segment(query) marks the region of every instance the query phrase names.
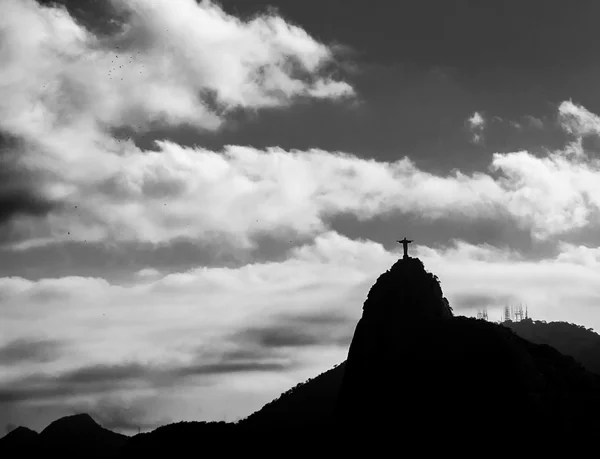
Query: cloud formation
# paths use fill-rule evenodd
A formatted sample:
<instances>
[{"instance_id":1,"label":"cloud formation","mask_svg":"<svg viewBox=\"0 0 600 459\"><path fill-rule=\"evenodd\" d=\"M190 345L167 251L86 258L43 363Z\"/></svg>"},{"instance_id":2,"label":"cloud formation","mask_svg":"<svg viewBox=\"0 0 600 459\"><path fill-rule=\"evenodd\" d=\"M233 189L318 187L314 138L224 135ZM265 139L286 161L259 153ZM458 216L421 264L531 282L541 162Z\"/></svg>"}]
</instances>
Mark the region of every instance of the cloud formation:
<instances>
[{"instance_id":1,"label":"cloud formation","mask_svg":"<svg viewBox=\"0 0 600 459\"><path fill-rule=\"evenodd\" d=\"M278 16L265 14L245 22L227 14L210 1L181 0L177 2L124 0L112 0L123 19L120 29L112 35L97 36L76 22L62 6L40 6L33 0L5 0L0 3L0 29L3 38L0 56L3 70L0 76L0 133L5 140L0 147L0 161L2 173L0 223L10 224L12 233L23 231L23 223L11 219L29 215L42 216L64 203L78 190L83 176L106 179L124 164L133 147L132 142L122 142L110 133L116 128L126 128L130 131L142 132L157 126L177 126L185 124L201 129L216 130L223 124L231 111L287 106L298 98L337 99L353 96L353 89L345 82L332 79L329 68L336 63L337 50L316 41L300 28L289 24ZM176 192L163 183L149 190L149 194Z\"/></svg>"},{"instance_id":2,"label":"cloud formation","mask_svg":"<svg viewBox=\"0 0 600 459\"><path fill-rule=\"evenodd\" d=\"M471 134L471 142L475 144L482 144L484 140L484 131L486 124L486 122L484 118L479 112L475 111L466 121L467 127Z\"/></svg>"},{"instance_id":3,"label":"cloud formation","mask_svg":"<svg viewBox=\"0 0 600 459\"><path fill-rule=\"evenodd\" d=\"M64 343L56 340L30 339L21 338L9 342L0 347L0 365L10 366L15 365L31 363L37 363L50 362L57 359L61 356Z\"/></svg>"},{"instance_id":4,"label":"cloud formation","mask_svg":"<svg viewBox=\"0 0 600 459\"><path fill-rule=\"evenodd\" d=\"M233 340L244 344L244 350L254 347L262 350L262 352L278 349L301 348L315 346L341 346L345 348L349 347L352 337L352 322L347 315L326 311L319 313L276 316L251 327L242 330L233 335Z\"/></svg>"},{"instance_id":5,"label":"cloud formation","mask_svg":"<svg viewBox=\"0 0 600 459\"><path fill-rule=\"evenodd\" d=\"M202 355L196 356L196 360L186 364L174 362L166 365L150 364L135 362L129 362L114 364L95 364L79 367L59 373L40 372L4 381L0 385L0 403L37 402L68 402L74 398L90 396L108 396L127 390L135 392L144 389L156 390L184 386L190 378L208 378L230 374L256 372L278 372L294 368L295 362L267 360L270 356L251 355L239 353L223 353L221 357L214 361L202 361ZM195 381L195 384L206 385L215 384L208 379L203 381Z\"/></svg>"},{"instance_id":6,"label":"cloud formation","mask_svg":"<svg viewBox=\"0 0 600 459\"><path fill-rule=\"evenodd\" d=\"M558 116L559 122L565 131L577 137L581 137L589 135L600 135L600 117L585 108L570 101L563 101L558 108Z\"/></svg>"},{"instance_id":7,"label":"cloud formation","mask_svg":"<svg viewBox=\"0 0 600 459\"><path fill-rule=\"evenodd\" d=\"M328 218L349 213L364 219L395 213L414 215L426 219L508 219L540 240L575 231L599 220L598 162L587 157L577 141L542 158L525 151L493 155L488 173L434 175L420 169L407 157L394 162L379 162L340 152L283 150L275 147L263 150L231 145L218 152L159 140L154 151L142 150L131 141L114 138L110 129L119 126L142 131L157 122L166 125L192 124L203 129L217 129L231 110L290 104L297 96L338 98L352 93L348 85L326 79L326 66L335 64L335 51L275 15L264 15L245 22L227 14L210 2L180 1L175 6L164 1L113 0L124 21L117 34L98 37L75 22L63 8L41 6L32 1L7 0L0 5L4 12L0 25L6 38L1 52L5 70L0 77L0 130L17 139L2 150L6 179L0 187L0 201L4 202L1 242L15 249L66 241L166 244L183 239L247 250L256 246L256 240L265 235L287 241L313 237L328 230ZM597 116L571 102L563 102L558 109L563 128L577 137L596 132ZM477 111L466 122L481 141L486 119Z\"/></svg>"},{"instance_id":8,"label":"cloud formation","mask_svg":"<svg viewBox=\"0 0 600 459\"><path fill-rule=\"evenodd\" d=\"M410 159L404 158L393 163L361 159L349 154L333 153L320 150L294 151L272 148L262 151L250 147L228 146L221 153L199 148L183 147L168 141L158 141L159 151L133 151L118 161L114 171L105 175L97 174L95 180L82 176L69 183L73 191L63 212L52 213L45 222L21 220L22 227L32 236L14 246L24 248L33 245L67 240L165 243L182 238L229 245L242 249L251 249L262 235L284 239L314 236L328 230L327 218L348 212L364 219L394 213L417 215L425 219L511 219L519 228L529 230L535 238L546 239L597 222L600 199L598 161L585 158L572 159L563 151L550 153L543 158L525 151L493 155L489 173L477 172L469 176L457 171L447 176L435 175L418 169Z\"/></svg>"}]
</instances>

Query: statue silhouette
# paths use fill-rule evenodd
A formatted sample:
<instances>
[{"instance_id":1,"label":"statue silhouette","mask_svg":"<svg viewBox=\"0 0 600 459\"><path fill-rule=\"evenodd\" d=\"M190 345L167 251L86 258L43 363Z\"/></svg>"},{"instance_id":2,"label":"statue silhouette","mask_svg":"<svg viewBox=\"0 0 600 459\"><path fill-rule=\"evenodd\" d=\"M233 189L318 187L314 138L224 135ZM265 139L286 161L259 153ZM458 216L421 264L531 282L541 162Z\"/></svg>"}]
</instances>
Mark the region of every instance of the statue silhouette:
<instances>
[{"instance_id":1,"label":"statue silhouette","mask_svg":"<svg viewBox=\"0 0 600 459\"><path fill-rule=\"evenodd\" d=\"M407 252L408 248L408 244L414 242L411 240L407 240L405 236L403 240L398 240L397 242L403 244L404 254L403 258L408 258L408 254Z\"/></svg>"}]
</instances>

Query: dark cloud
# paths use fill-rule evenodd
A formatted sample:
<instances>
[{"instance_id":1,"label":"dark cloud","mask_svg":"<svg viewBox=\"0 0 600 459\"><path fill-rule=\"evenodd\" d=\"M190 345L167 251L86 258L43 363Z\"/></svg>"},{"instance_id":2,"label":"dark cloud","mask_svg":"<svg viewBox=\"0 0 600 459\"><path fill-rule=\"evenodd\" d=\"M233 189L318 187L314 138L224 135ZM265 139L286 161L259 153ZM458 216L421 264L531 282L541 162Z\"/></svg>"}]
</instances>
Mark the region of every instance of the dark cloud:
<instances>
[{"instance_id":1,"label":"dark cloud","mask_svg":"<svg viewBox=\"0 0 600 459\"><path fill-rule=\"evenodd\" d=\"M50 377L46 378L38 377L25 377L0 386L0 403L15 403L27 401L46 400L51 400L68 396L74 393L71 387L60 385Z\"/></svg>"},{"instance_id":2,"label":"dark cloud","mask_svg":"<svg viewBox=\"0 0 600 459\"><path fill-rule=\"evenodd\" d=\"M282 316L282 320L290 321L300 327L307 326L326 327L345 326L352 322L352 320L346 316L332 311L326 311L322 312L306 314L286 315Z\"/></svg>"},{"instance_id":3,"label":"dark cloud","mask_svg":"<svg viewBox=\"0 0 600 459\"><path fill-rule=\"evenodd\" d=\"M141 382L161 371L145 367L136 363L126 363L119 365L92 365L61 373L35 373L7 383L0 385L0 402L17 402L39 400L50 400L66 398L74 394L83 395L90 395L107 393L130 386L132 382Z\"/></svg>"},{"instance_id":4,"label":"dark cloud","mask_svg":"<svg viewBox=\"0 0 600 459\"><path fill-rule=\"evenodd\" d=\"M10 225L17 216L26 216L41 217L60 207L60 203L48 199L37 189L37 185L42 182L38 174L32 172L21 163L21 152L25 145L17 138L0 131L0 244L12 242L21 238Z\"/></svg>"},{"instance_id":5,"label":"dark cloud","mask_svg":"<svg viewBox=\"0 0 600 459\"><path fill-rule=\"evenodd\" d=\"M113 34L119 31L122 24L122 19L113 7L110 1L88 0L35 0L40 4L47 7L55 7L57 6L64 7L73 18L80 24L97 35L104 36L108 34Z\"/></svg>"},{"instance_id":6,"label":"dark cloud","mask_svg":"<svg viewBox=\"0 0 600 459\"><path fill-rule=\"evenodd\" d=\"M0 250L0 276L22 276L32 280L50 277L61 277L73 275L88 277L101 277L110 282L119 284L137 280L136 273L144 268L151 267L165 274L183 272L200 266L237 268L247 264L286 260L289 256L289 250L310 241L291 234L288 239L274 235L257 235L255 239L256 247L245 251L241 250L227 240L216 236L208 242L196 241L179 238L166 243L157 245L134 242L122 243L119 251L107 244L99 242L84 242L70 241L32 248L22 251ZM3 237L0 224L0 241L10 240L8 226Z\"/></svg>"},{"instance_id":7,"label":"dark cloud","mask_svg":"<svg viewBox=\"0 0 600 459\"><path fill-rule=\"evenodd\" d=\"M34 192L23 187L10 189L6 187L0 187L0 225L5 223L16 216L20 215L43 216L49 212L54 208L54 204L50 202ZM8 180L6 178L7 172L0 172L0 184L4 180Z\"/></svg>"},{"instance_id":8,"label":"dark cloud","mask_svg":"<svg viewBox=\"0 0 600 459\"><path fill-rule=\"evenodd\" d=\"M55 204L51 202L35 191L33 184L35 178L20 164L18 151L22 146L17 138L0 132L0 226L5 224L17 215L28 215L37 216L44 215L52 209Z\"/></svg>"},{"instance_id":9,"label":"dark cloud","mask_svg":"<svg viewBox=\"0 0 600 459\"><path fill-rule=\"evenodd\" d=\"M513 296L509 295L477 294L479 293L462 293L451 296L451 303L454 309L467 309L488 307L501 306L508 304L513 304L516 300Z\"/></svg>"},{"instance_id":10,"label":"dark cloud","mask_svg":"<svg viewBox=\"0 0 600 459\"><path fill-rule=\"evenodd\" d=\"M109 394L122 389L149 387L157 389L174 386L181 383L183 379L191 377L209 377L242 372L283 371L294 366L295 362L289 359L282 360L279 356L267 353L242 353L234 351L208 357L200 352L190 363L159 366L148 365L137 362L131 362L114 365L106 364L94 364L57 374L37 373L17 379L0 386L0 403L15 403L27 401L48 401L68 398L74 394L81 395L94 395ZM213 384L212 380L194 382L199 383Z\"/></svg>"},{"instance_id":11,"label":"dark cloud","mask_svg":"<svg viewBox=\"0 0 600 459\"><path fill-rule=\"evenodd\" d=\"M310 331L301 330L289 325L272 325L247 330L243 332L245 338L256 343L260 346L269 348L292 347L297 347L310 346L320 344L321 339Z\"/></svg>"},{"instance_id":12,"label":"dark cloud","mask_svg":"<svg viewBox=\"0 0 600 459\"><path fill-rule=\"evenodd\" d=\"M271 323L249 327L235 334L234 340L251 346L255 346L267 353L273 349L296 348L323 345L333 345L346 346L351 342L353 331L353 322L348 318L339 314L323 313L315 314L293 315L282 315L275 318Z\"/></svg>"},{"instance_id":13,"label":"dark cloud","mask_svg":"<svg viewBox=\"0 0 600 459\"><path fill-rule=\"evenodd\" d=\"M317 345L330 345L347 346L352 341L353 323L342 315L322 313L278 316L269 324L247 328L233 334L229 349L219 353L212 354L199 350L189 363L157 366L134 362L127 362L115 365L99 364L85 366L57 374L37 373L0 385L0 403L16 403L28 401L48 401L69 399L73 394L84 395L109 395L118 390L145 387L158 389L182 384L183 380L192 377L195 384L212 384L216 381L212 377L228 374L254 372L281 372L296 366L297 362L284 352L289 349ZM4 347L4 360L12 362L46 358L47 349L40 342L30 343L22 341ZM125 419L112 408L108 409L106 416L112 413L108 423L126 428ZM135 424L139 426L140 422L136 420Z\"/></svg>"},{"instance_id":14,"label":"dark cloud","mask_svg":"<svg viewBox=\"0 0 600 459\"><path fill-rule=\"evenodd\" d=\"M174 372L178 376L206 376L245 372L276 371L282 371L290 368L290 364L279 362L262 362L258 361L240 362L231 362L223 361L218 363L202 364L181 367Z\"/></svg>"},{"instance_id":15,"label":"dark cloud","mask_svg":"<svg viewBox=\"0 0 600 459\"><path fill-rule=\"evenodd\" d=\"M85 367L63 374L60 378L61 383L72 385L93 385L106 383L115 384L122 382L138 379L142 379L152 373L153 369L137 363L127 363L119 365L94 365Z\"/></svg>"},{"instance_id":16,"label":"dark cloud","mask_svg":"<svg viewBox=\"0 0 600 459\"><path fill-rule=\"evenodd\" d=\"M5 431L7 434L11 432L17 428L17 426L15 424L11 423L7 423L5 426Z\"/></svg>"},{"instance_id":17,"label":"dark cloud","mask_svg":"<svg viewBox=\"0 0 600 459\"><path fill-rule=\"evenodd\" d=\"M50 362L57 359L61 356L65 343L61 341L40 339L40 340L25 339L21 338L10 342L0 347L0 365L17 365L25 363L39 363Z\"/></svg>"}]
</instances>

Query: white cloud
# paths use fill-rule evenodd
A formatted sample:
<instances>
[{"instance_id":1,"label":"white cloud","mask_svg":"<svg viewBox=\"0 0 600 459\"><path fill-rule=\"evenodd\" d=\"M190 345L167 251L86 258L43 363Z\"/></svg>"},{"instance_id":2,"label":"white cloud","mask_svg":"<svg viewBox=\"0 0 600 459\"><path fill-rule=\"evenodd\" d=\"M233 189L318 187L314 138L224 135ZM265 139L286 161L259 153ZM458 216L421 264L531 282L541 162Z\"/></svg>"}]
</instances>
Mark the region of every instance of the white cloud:
<instances>
[{"instance_id":1,"label":"white cloud","mask_svg":"<svg viewBox=\"0 0 600 459\"><path fill-rule=\"evenodd\" d=\"M64 8L40 6L32 0L4 0L0 6L0 28L3 33L0 120L2 127L18 134L33 136L57 129L99 128L95 125L143 127L154 121L172 124L188 123L205 129L215 129L222 123L221 112L236 108L255 108L286 105L297 96L336 98L352 95L352 88L343 82L330 79L328 75L319 76L323 66L334 59L332 50L312 38L303 30L276 16L260 16L246 23L224 12L210 1L180 0L173 2L162 0L112 0L126 15L122 30L114 36L98 38L75 22ZM203 95L209 93L218 107L217 111Z\"/></svg>"},{"instance_id":2,"label":"white cloud","mask_svg":"<svg viewBox=\"0 0 600 459\"><path fill-rule=\"evenodd\" d=\"M468 120L469 125L474 128L476 128L481 127L485 125L485 121L483 117L480 113L476 111L473 114Z\"/></svg>"},{"instance_id":3,"label":"white cloud","mask_svg":"<svg viewBox=\"0 0 600 459\"><path fill-rule=\"evenodd\" d=\"M119 33L109 37L97 37L74 21L64 8L41 6L32 0L6 0L0 3L0 30L3 36L0 58L3 70L0 76L0 130L20 140L17 147L3 152L10 165L34 175L34 192L49 201L78 205L78 218L61 213L49 215L47 221L31 223L27 218L13 222L15 233L32 231L30 240L24 241L22 247L83 233L88 240L102 240L121 230L126 240L138 237L122 220L136 218L136 213L148 214L148 203L130 202L141 193L153 199L175 196L185 191L186 165L209 166L185 157L188 153L175 153L170 164L185 170L171 170L154 155L146 161L132 142L118 140L109 133L109 128L127 126L137 131L151 128L153 122L171 125L191 124L201 129L218 129L227 118L227 111L239 108L253 109L287 105L298 97L339 99L352 95L353 89L345 82L333 80L324 69L337 58L332 49L314 40L303 30L274 15L260 16L245 22L227 14L211 2L153 0L149 1L114 0L114 5L124 13L124 23ZM91 194L90 188L103 181L112 194L109 199L131 201L110 209L116 213L101 225L94 224L106 217L73 202L78 193ZM154 225L176 227L189 223L172 204L169 214L158 211L155 222L140 222L144 240L161 241L165 237ZM119 169L138 166L147 168L143 177ZM193 235L211 230L207 228L191 228ZM203 171L210 176L217 171Z\"/></svg>"},{"instance_id":4,"label":"white cloud","mask_svg":"<svg viewBox=\"0 0 600 459\"><path fill-rule=\"evenodd\" d=\"M26 248L34 244L64 240L99 241L138 241L161 243L183 238L216 242L242 248L253 247L255 236L266 233L281 238L311 237L328 230L325 218L343 213L352 213L363 219L394 212L414 214L427 219L512 219L521 228L530 230L535 238L544 239L597 223L600 206L600 168L597 161L569 157L560 151L541 158L524 151L494 155L490 168L492 174L478 173L468 176L456 171L453 175L439 176L421 171L407 157L392 163L361 159L351 155L318 150L294 151L272 148L262 151L250 147L228 146L221 152L181 146L167 141L158 141L159 151L142 151L131 145L124 156L113 156L112 161L104 161L105 153L88 151L85 160L88 168L95 168L96 174L90 175L85 167L67 169L54 185L63 190L66 206L48 215L42 225L38 219L20 219L21 229L32 236L19 247Z\"/></svg>"},{"instance_id":5,"label":"white cloud","mask_svg":"<svg viewBox=\"0 0 600 459\"><path fill-rule=\"evenodd\" d=\"M597 224L600 205L600 186L598 180L600 173L600 162L570 159L560 152L551 153L546 157L540 158L523 151L509 154L494 154L491 170L502 172L503 176L496 181L505 191L502 198L503 206L519 223L520 227L531 228L534 237L541 239L584 227L590 223Z\"/></svg>"},{"instance_id":6,"label":"white cloud","mask_svg":"<svg viewBox=\"0 0 600 459\"><path fill-rule=\"evenodd\" d=\"M600 269L600 247L592 248L580 245L576 246L572 244L561 243L559 245L560 249L560 253L557 258L557 261L574 264L581 265L589 268Z\"/></svg>"},{"instance_id":7,"label":"white cloud","mask_svg":"<svg viewBox=\"0 0 600 459\"><path fill-rule=\"evenodd\" d=\"M576 104L571 101L563 101L559 106L558 110L559 114L559 121L562 127L568 132L578 137L595 134L596 135L600 134L600 118L597 114L592 113L582 106Z\"/></svg>"},{"instance_id":8,"label":"white cloud","mask_svg":"<svg viewBox=\"0 0 600 459\"><path fill-rule=\"evenodd\" d=\"M131 142L115 139L109 132L109 128L128 127L136 131L148 130L155 124L173 125L190 124L200 129L216 130L227 118L227 111L289 105L298 97L327 98L336 99L352 95L352 88L344 82L334 80L322 69L336 60L333 51L277 16L260 16L247 23L229 15L207 0L199 4L192 0L114 1L126 13L121 32L111 37L97 37L74 21L64 8L41 6L32 0L5 0L0 3L0 29L3 38L0 50L0 130L19 140L18 146L2 154L20 169L35 175L36 191L50 201L61 201L80 190L76 183L84 176L101 179L125 164L134 147Z\"/></svg>"},{"instance_id":9,"label":"white cloud","mask_svg":"<svg viewBox=\"0 0 600 459\"><path fill-rule=\"evenodd\" d=\"M483 134L486 123L485 119L483 117L479 112L475 111L472 116L467 119L467 126L472 136L471 141L476 144L481 144L484 140L484 134Z\"/></svg>"},{"instance_id":10,"label":"white cloud","mask_svg":"<svg viewBox=\"0 0 600 459\"><path fill-rule=\"evenodd\" d=\"M136 274L138 278L143 279L147 279L156 278L160 276L160 271L157 270L153 268L145 268L140 270L136 273Z\"/></svg>"}]
</instances>

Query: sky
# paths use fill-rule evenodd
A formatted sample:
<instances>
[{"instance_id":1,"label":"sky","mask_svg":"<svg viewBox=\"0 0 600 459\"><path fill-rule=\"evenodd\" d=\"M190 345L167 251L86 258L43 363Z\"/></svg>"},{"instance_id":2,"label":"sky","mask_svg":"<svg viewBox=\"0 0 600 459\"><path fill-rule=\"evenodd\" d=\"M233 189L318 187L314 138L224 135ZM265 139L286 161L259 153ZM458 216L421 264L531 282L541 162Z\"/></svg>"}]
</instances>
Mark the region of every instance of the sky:
<instances>
[{"instance_id":1,"label":"sky","mask_svg":"<svg viewBox=\"0 0 600 459\"><path fill-rule=\"evenodd\" d=\"M39 431L60 416L86 411L107 428L129 435L181 420L236 420L248 415L293 386L344 361L368 288L403 254L397 239L413 239L408 251L438 277L456 315L473 316L485 306L492 320L499 320L503 305L523 303L534 320L565 321L600 330L600 107L597 18L600 2L583 0L574 5L542 1L434 1L406 2L338 0L273 1L117 0L0 0L0 413L0 436L21 424Z\"/></svg>"}]
</instances>

